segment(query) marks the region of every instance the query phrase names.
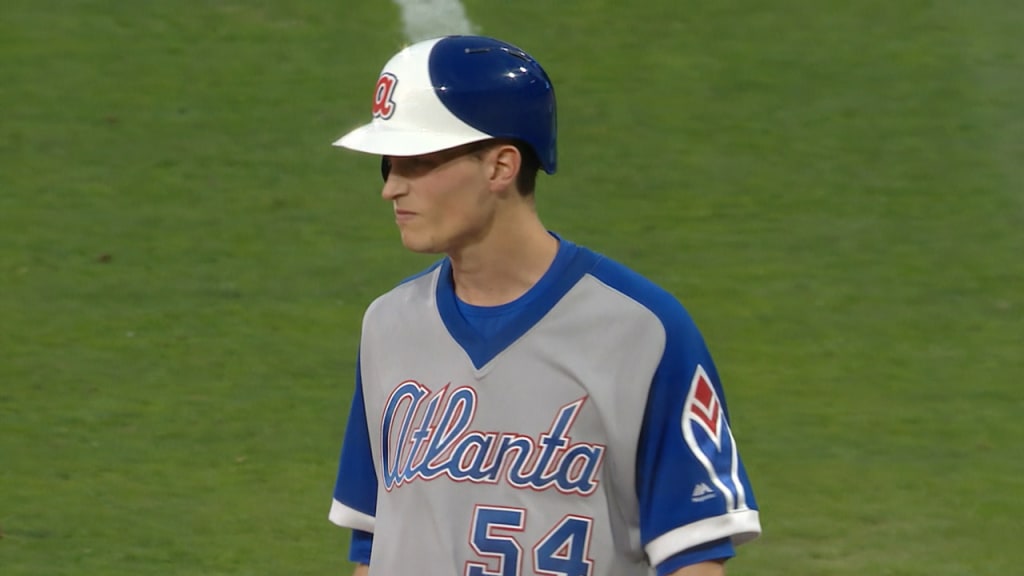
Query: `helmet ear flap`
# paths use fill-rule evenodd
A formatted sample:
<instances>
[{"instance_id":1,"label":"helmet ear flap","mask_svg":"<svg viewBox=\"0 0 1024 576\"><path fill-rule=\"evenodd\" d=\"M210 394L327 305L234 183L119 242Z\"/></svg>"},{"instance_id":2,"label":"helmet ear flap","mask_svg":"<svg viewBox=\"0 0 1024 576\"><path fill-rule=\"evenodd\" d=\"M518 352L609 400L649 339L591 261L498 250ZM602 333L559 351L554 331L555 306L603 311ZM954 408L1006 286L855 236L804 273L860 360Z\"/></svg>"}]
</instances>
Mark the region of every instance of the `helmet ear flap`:
<instances>
[{"instance_id":1,"label":"helmet ear flap","mask_svg":"<svg viewBox=\"0 0 1024 576\"><path fill-rule=\"evenodd\" d=\"M384 181L386 184L392 167L390 159L386 156L381 156L381 174Z\"/></svg>"}]
</instances>

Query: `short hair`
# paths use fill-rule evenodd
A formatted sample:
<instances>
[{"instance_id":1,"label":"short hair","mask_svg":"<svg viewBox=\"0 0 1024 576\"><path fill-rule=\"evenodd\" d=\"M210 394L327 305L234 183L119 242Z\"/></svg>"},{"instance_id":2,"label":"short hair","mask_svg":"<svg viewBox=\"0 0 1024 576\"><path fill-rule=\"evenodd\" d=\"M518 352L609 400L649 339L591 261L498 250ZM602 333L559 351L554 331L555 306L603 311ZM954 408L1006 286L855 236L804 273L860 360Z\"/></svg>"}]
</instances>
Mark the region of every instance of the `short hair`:
<instances>
[{"instance_id":1,"label":"short hair","mask_svg":"<svg viewBox=\"0 0 1024 576\"><path fill-rule=\"evenodd\" d=\"M516 140L512 143L519 151L522 159L520 169L517 178L517 187L521 195L526 196L534 195L537 176L540 170L540 160L532 147L524 142Z\"/></svg>"}]
</instances>

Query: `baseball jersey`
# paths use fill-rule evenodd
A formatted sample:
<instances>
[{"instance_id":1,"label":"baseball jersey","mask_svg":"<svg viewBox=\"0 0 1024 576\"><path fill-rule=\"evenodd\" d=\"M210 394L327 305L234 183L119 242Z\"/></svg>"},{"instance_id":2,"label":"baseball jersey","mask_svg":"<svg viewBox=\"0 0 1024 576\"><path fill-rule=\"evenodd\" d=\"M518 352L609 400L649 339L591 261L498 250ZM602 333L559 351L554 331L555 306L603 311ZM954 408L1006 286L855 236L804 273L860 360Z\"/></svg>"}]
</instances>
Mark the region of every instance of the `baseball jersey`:
<instances>
[{"instance_id":1,"label":"baseball jersey","mask_svg":"<svg viewBox=\"0 0 1024 576\"><path fill-rule=\"evenodd\" d=\"M428 576L542 574L576 576L640 576L676 554L725 539L740 545L761 533L756 502L729 425L725 400L712 359L693 320L673 296L629 269L597 253L560 238L559 253L546 275L521 299L526 302L512 319L484 338L460 313L447 258L372 302L364 317L354 394L329 518L336 524L372 534L371 574L405 574L414 561L416 573Z\"/></svg>"}]
</instances>

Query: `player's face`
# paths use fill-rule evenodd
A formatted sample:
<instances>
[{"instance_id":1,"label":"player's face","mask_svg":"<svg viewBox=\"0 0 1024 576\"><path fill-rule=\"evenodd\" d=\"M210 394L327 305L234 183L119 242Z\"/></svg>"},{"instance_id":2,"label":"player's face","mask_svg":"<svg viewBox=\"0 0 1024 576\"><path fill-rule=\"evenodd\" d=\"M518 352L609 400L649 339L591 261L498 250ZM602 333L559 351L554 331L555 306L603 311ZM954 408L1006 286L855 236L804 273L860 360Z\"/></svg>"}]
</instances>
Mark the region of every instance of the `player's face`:
<instances>
[{"instance_id":1,"label":"player's face","mask_svg":"<svg viewBox=\"0 0 1024 576\"><path fill-rule=\"evenodd\" d=\"M453 253L472 244L485 236L494 217L496 206L494 195L489 192L487 176L487 156L479 143L425 155L406 157L387 157L390 167L382 192L383 199L391 200L403 244L412 251L426 253Z\"/></svg>"}]
</instances>

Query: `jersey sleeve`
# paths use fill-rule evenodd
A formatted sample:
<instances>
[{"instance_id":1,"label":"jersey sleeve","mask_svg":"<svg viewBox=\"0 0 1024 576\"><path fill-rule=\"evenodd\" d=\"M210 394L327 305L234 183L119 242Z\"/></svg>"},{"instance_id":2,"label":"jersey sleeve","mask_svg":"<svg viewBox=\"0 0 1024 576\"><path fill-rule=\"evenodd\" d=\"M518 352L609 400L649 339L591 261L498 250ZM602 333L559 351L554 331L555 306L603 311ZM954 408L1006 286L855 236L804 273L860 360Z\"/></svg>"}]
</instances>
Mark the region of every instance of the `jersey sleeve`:
<instances>
[{"instance_id":1,"label":"jersey sleeve","mask_svg":"<svg viewBox=\"0 0 1024 576\"><path fill-rule=\"evenodd\" d=\"M357 363L356 374L356 386L351 406L339 462L338 472L329 517L330 521L337 525L369 533L374 531L377 494L377 479L371 447L364 402L360 368Z\"/></svg>"},{"instance_id":2,"label":"jersey sleeve","mask_svg":"<svg viewBox=\"0 0 1024 576\"><path fill-rule=\"evenodd\" d=\"M651 564L657 566L669 559L675 569L683 565L680 560L704 561L710 548L723 559L732 556L732 547L757 537L761 531L758 510L746 471L740 457L729 423L724 394L714 364L701 335L685 311L680 306L658 311L666 330L665 352L651 384L637 455L637 487L640 510L641 538Z\"/></svg>"},{"instance_id":3,"label":"jersey sleeve","mask_svg":"<svg viewBox=\"0 0 1024 576\"><path fill-rule=\"evenodd\" d=\"M349 560L354 563L370 565L373 541L373 534L359 530L352 530L349 551Z\"/></svg>"}]
</instances>

